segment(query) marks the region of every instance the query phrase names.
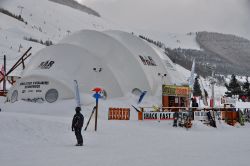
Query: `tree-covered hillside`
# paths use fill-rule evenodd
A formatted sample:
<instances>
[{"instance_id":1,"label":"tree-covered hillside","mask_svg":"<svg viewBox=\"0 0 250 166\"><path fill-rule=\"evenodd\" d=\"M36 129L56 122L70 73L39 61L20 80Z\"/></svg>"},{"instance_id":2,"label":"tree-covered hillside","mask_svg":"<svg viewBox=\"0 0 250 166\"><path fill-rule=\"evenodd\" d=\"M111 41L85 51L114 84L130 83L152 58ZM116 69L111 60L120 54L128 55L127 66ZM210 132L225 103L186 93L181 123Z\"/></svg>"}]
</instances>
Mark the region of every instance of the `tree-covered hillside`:
<instances>
[{"instance_id":1,"label":"tree-covered hillside","mask_svg":"<svg viewBox=\"0 0 250 166\"><path fill-rule=\"evenodd\" d=\"M200 75L205 77L211 75L211 66L215 66L216 73L226 75L236 74L245 76L250 74L250 41L246 39L233 35L229 35L217 33L207 32L197 32L196 35L196 39L202 50L186 49L177 48L175 49L165 48L166 54L176 63L181 65L187 69L191 69L192 62L195 57L196 61L196 72Z\"/></svg>"}]
</instances>

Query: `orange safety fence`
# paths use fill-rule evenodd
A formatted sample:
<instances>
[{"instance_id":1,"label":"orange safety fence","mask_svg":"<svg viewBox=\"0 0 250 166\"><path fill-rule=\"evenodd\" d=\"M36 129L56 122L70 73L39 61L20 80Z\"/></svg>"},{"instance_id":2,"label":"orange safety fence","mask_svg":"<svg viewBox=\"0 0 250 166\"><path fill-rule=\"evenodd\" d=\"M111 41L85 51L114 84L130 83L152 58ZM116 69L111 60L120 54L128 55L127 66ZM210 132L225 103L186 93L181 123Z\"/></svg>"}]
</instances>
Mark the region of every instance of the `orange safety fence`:
<instances>
[{"instance_id":1,"label":"orange safety fence","mask_svg":"<svg viewBox=\"0 0 250 166\"><path fill-rule=\"evenodd\" d=\"M111 120L129 120L130 118L130 109L128 108L114 108L110 107L109 110L108 119Z\"/></svg>"}]
</instances>

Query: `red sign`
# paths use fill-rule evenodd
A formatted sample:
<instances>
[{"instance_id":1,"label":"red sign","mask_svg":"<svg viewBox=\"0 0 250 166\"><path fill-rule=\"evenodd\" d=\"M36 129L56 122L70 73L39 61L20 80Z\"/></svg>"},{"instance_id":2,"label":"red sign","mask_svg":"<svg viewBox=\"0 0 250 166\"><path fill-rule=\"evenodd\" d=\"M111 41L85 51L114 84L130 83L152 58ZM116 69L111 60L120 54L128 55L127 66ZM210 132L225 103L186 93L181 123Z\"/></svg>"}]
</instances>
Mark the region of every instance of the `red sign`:
<instances>
[{"instance_id":1,"label":"red sign","mask_svg":"<svg viewBox=\"0 0 250 166\"><path fill-rule=\"evenodd\" d=\"M109 112L108 119L111 120L129 120L130 118L130 109L128 108L109 108Z\"/></svg>"}]
</instances>

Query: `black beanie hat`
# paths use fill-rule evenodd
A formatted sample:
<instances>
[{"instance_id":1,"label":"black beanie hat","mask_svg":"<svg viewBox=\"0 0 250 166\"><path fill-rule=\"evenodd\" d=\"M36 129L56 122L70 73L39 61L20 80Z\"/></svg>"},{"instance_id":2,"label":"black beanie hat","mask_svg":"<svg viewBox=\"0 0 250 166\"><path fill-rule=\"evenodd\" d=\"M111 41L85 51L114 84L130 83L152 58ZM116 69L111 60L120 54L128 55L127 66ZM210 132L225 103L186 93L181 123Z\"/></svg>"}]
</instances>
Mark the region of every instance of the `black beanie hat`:
<instances>
[{"instance_id":1,"label":"black beanie hat","mask_svg":"<svg viewBox=\"0 0 250 166\"><path fill-rule=\"evenodd\" d=\"M75 110L75 111L79 111L77 112L81 111L81 108L80 107L76 107Z\"/></svg>"}]
</instances>

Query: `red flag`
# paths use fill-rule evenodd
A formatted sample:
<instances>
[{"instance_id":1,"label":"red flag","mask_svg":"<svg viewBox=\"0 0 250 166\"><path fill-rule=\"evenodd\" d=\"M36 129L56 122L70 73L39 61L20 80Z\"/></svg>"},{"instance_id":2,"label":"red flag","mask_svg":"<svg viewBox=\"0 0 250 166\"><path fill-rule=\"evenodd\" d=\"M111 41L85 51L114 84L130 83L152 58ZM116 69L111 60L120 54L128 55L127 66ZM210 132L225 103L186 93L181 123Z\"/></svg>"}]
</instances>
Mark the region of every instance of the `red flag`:
<instances>
[{"instance_id":1,"label":"red flag","mask_svg":"<svg viewBox=\"0 0 250 166\"><path fill-rule=\"evenodd\" d=\"M91 90L94 91L97 93L102 91L102 88L97 87Z\"/></svg>"}]
</instances>

